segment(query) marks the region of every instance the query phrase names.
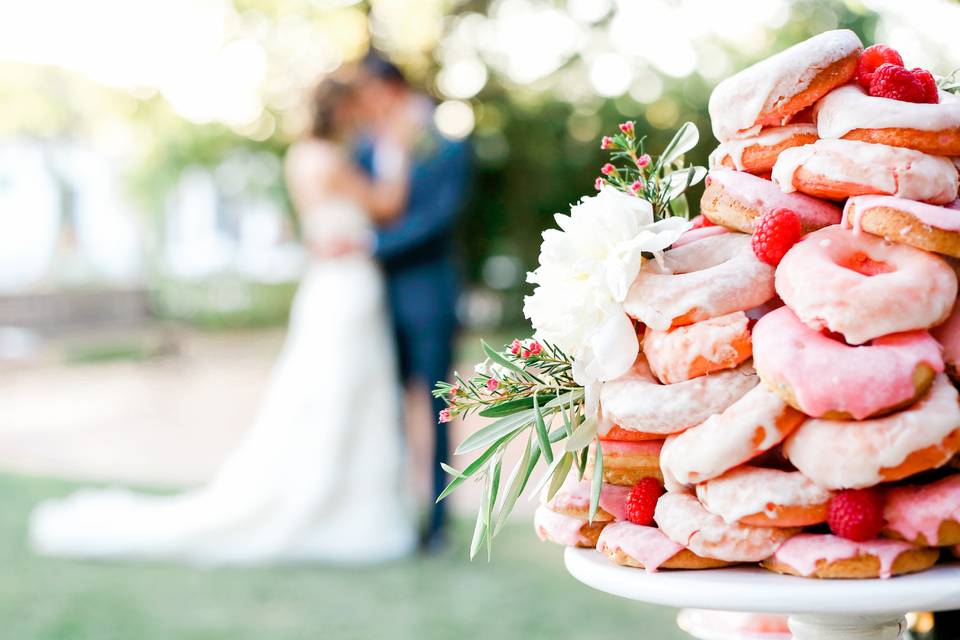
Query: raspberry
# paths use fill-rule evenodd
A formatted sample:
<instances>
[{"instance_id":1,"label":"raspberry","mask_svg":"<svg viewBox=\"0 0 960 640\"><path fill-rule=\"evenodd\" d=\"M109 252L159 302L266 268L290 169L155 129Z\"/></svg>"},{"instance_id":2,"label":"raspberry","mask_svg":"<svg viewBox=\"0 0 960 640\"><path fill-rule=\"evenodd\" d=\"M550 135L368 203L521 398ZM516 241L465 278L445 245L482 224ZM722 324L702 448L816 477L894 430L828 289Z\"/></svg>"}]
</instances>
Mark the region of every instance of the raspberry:
<instances>
[{"instance_id":1,"label":"raspberry","mask_svg":"<svg viewBox=\"0 0 960 640\"><path fill-rule=\"evenodd\" d=\"M926 101L927 97L926 90L922 82L910 71L901 66L886 63L881 65L874 72L869 91L871 96L888 98L901 101L917 103Z\"/></svg>"},{"instance_id":2,"label":"raspberry","mask_svg":"<svg viewBox=\"0 0 960 640\"><path fill-rule=\"evenodd\" d=\"M923 88L925 98L922 102L935 104L939 103L939 93L936 81L930 72L921 68L915 68L910 71L916 80L920 83Z\"/></svg>"},{"instance_id":3,"label":"raspberry","mask_svg":"<svg viewBox=\"0 0 960 640\"><path fill-rule=\"evenodd\" d=\"M645 526L653 523L655 510L658 499L664 493L664 489L659 481L651 477L641 479L635 484L626 501L626 518L632 523Z\"/></svg>"},{"instance_id":4,"label":"raspberry","mask_svg":"<svg viewBox=\"0 0 960 640\"><path fill-rule=\"evenodd\" d=\"M882 497L878 492L868 489L842 491L833 497L828 508L828 524L832 532L841 537L856 541L863 541L876 538L883 526L884 522L883 514L884 508Z\"/></svg>"},{"instance_id":5,"label":"raspberry","mask_svg":"<svg viewBox=\"0 0 960 640\"><path fill-rule=\"evenodd\" d=\"M701 214L695 217L691 229L696 229L706 227L715 226L715 224L705 216Z\"/></svg>"},{"instance_id":6,"label":"raspberry","mask_svg":"<svg viewBox=\"0 0 960 640\"><path fill-rule=\"evenodd\" d=\"M756 223L752 240L753 250L758 259L772 266L776 266L785 254L800 238L802 234L802 228L799 217L794 211L784 208L778 208L763 214Z\"/></svg>"},{"instance_id":7,"label":"raspberry","mask_svg":"<svg viewBox=\"0 0 960 640\"><path fill-rule=\"evenodd\" d=\"M888 63L903 67L904 63L899 53L895 50L885 45L880 44L876 44L869 47L863 51L858 61L856 80L865 91L869 91L873 75L876 69L884 63Z\"/></svg>"}]
</instances>

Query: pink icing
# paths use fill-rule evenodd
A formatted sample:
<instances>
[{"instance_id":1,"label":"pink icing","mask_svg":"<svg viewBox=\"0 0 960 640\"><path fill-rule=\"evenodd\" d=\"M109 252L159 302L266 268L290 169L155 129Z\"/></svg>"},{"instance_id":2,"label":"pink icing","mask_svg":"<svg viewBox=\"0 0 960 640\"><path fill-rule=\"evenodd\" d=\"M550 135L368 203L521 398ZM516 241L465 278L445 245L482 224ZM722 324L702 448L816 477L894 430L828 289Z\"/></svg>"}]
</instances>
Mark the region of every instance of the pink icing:
<instances>
[{"instance_id":1,"label":"pink icing","mask_svg":"<svg viewBox=\"0 0 960 640\"><path fill-rule=\"evenodd\" d=\"M843 225L856 231L860 231L860 218L867 211L876 207L885 207L901 211L913 216L921 223L935 228L947 231L960 231L960 213L957 209L957 201L945 206L939 206L892 196L867 195L849 198L843 210ZM910 226L903 228L902 233L910 231Z\"/></svg>"},{"instance_id":2,"label":"pink icing","mask_svg":"<svg viewBox=\"0 0 960 640\"><path fill-rule=\"evenodd\" d=\"M809 234L787 252L776 270L776 290L783 300L805 324L817 330L825 328L842 334L851 344L861 344L887 334L927 328L938 324L947 317L957 295L957 277L945 261L940 257L906 245L891 243L867 234L857 235L838 226L830 226ZM886 271L868 275L847 266L861 255L882 265Z\"/></svg>"},{"instance_id":3,"label":"pink icing","mask_svg":"<svg viewBox=\"0 0 960 640\"><path fill-rule=\"evenodd\" d=\"M802 534L793 537L780 547L773 556L774 560L790 566L804 576L810 576L816 571L818 562L823 561L827 563L856 558L862 556L876 556L880 562L880 578L889 578L892 574L892 566L898 556L904 552L916 548L909 543L892 540L874 540L857 542L829 534Z\"/></svg>"},{"instance_id":4,"label":"pink icing","mask_svg":"<svg viewBox=\"0 0 960 640\"><path fill-rule=\"evenodd\" d=\"M597 542L597 548L601 550L605 548L615 551L620 550L641 564L647 572L654 572L665 562L681 551L684 547L672 541L657 528L637 525L626 521L621 521L606 526L601 533Z\"/></svg>"},{"instance_id":5,"label":"pink icing","mask_svg":"<svg viewBox=\"0 0 960 640\"><path fill-rule=\"evenodd\" d=\"M732 344L737 341L749 341L748 318L742 310L733 313L712 318L664 332L646 328L643 340L643 350L651 369L660 381L666 384L680 382L692 378L691 365L700 358L709 362L712 369L717 370L735 367L749 356L749 350L742 356Z\"/></svg>"},{"instance_id":6,"label":"pink icing","mask_svg":"<svg viewBox=\"0 0 960 640\"><path fill-rule=\"evenodd\" d=\"M884 517L887 523L887 528L896 532L908 540L914 540L922 533L927 543L934 546L938 541L940 524L947 520L960 521L960 475L954 475L932 483L918 486L903 486L890 489L887 493Z\"/></svg>"},{"instance_id":7,"label":"pink icing","mask_svg":"<svg viewBox=\"0 0 960 640\"><path fill-rule=\"evenodd\" d=\"M706 180L708 185L712 182L719 183L730 196L763 213L779 208L787 208L793 210L800 218L805 227L821 227L839 223L841 215L839 207L835 205L804 194L796 193L784 193L774 182L743 172L739 172L726 169L717 169L710 172Z\"/></svg>"},{"instance_id":8,"label":"pink icing","mask_svg":"<svg viewBox=\"0 0 960 640\"><path fill-rule=\"evenodd\" d=\"M562 511L572 510L585 512L589 510L591 494L591 480L587 479L577 481L572 475L548 503L547 507L553 510ZM603 483L599 498L599 506L618 520L626 519L626 501L631 491L631 487L624 487Z\"/></svg>"},{"instance_id":9,"label":"pink icing","mask_svg":"<svg viewBox=\"0 0 960 640\"><path fill-rule=\"evenodd\" d=\"M946 321L941 325L931 330L932 335L938 340L943 347L943 354L945 362L955 367L960 363L960 304L955 303L952 312Z\"/></svg>"},{"instance_id":10,"label":"pink icing","mask_svg":"<svg viewBox=\"0 0 960 640\"><path fill-rule=\"evenodd\" d=\"M678 240L673 243L672 248L677 248L704 238L723 234L728 232L727 228L717 225L709 226L691 229L683 233Z\"/></svg>"},{"instance_id":11,"label":"pink icing","mask_svg":"<svg viewBox=\"0 0 960 640\"><path fill-rule=\"evenodd\" d=\"M538 537L545 541L552 541L558 544L569 546L576 546L580 544L589 544L589 540L581 534L581 529L587 520L573 517L568 515L554 512L544 506L539 506L535 512L534 517L534 527Z\"/></svg>"},{"instance_id":12,"label":"pink icing","mask_svg":"<svg viewBox=\"0 0 960 640\"><path fill-rule=\"evenodd\" d=\"M861 419L911 399L916 393L913 378L915 367L924 362L938 372L943 371L943 362L938 344L927 331L914 331L883 336L873 340L867 345L852 347L805 326L788 307L782 307L759 320L754 328L754 363L763 381L774 387L785 385L791 390L801 410L810 416L819 417L832 410L849 412L855 419Z\"/></svg>"}]
</instances>

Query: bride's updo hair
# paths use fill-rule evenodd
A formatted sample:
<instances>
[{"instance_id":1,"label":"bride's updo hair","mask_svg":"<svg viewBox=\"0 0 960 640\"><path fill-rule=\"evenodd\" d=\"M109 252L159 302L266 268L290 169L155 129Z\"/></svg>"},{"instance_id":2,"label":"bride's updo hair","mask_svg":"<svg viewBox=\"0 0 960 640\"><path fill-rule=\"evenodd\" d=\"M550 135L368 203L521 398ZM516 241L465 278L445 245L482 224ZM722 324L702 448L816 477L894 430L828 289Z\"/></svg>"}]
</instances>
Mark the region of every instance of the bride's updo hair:
<instances>
[{"instance_id":1,"label":"bride's updo hair","mask_svg":"<svg viewBox=\"0 0 960 640\"><path fill-rule=\"evenodd\" d=\"M325 79L319 83L313 93L311 104L311 118L309 132L312 137L320 139L335 139L341 137L344 124L343 117L343 109L353 97L353 88L348 84L339 80Z\"/></svg>"}]
</instances>

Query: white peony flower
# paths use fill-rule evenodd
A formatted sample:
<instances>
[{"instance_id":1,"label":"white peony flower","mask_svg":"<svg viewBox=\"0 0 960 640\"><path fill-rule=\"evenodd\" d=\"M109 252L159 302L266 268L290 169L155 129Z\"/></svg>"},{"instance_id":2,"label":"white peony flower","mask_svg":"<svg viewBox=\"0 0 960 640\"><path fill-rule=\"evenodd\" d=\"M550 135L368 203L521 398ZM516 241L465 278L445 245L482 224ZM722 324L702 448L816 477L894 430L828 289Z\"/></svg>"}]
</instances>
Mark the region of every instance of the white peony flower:
<instances>
[{"instance_id":1,"label":"white peony flower","mask_svg":"<svg viewBox=\"0 0 960 640\"><path fill-rule=\"evenodd\" d=\"M644 251L659 254L673 243L693 224L682 218L674 217L655 222L650 202L606 186L596 196L586 197L571 207L570 215L556 214L555 219L560 228L544 231L538 268L528 275L528 281L537 285L532 295L525 298L524 314L532 323L538 338L552 342L575 358L574 376L578 383L588 386L599 381L610 380L624 373L633 365L639 350L639 343L631 321L622 308L622 302L642 267Z\"/></svg>"}]
</instances>

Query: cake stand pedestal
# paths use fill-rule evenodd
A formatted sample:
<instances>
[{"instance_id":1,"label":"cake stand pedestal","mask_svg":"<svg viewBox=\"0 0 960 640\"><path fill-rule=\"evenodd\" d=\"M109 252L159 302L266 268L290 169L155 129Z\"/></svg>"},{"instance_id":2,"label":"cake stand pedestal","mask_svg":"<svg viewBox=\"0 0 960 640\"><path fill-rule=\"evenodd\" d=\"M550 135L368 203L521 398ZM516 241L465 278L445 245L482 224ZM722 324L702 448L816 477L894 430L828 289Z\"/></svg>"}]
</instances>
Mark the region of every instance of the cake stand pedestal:
<instances>
[{"instance_id":1,"label":"cake stand pedestal","mask_svg":"<svg viewBox=\"0 0 960 640\"><path fill-rule=\"evenodd\" d=\"M699 571L666 571L650 574L640 570L616 565L594 549L566 548L565 564L571 575L588 586L610 594L634 600L673 607L788 614L790 628L796 640L896 640L904 637L907 627L904 616L907 611L936 611L960 609L960 563L940 565L928 571L884 580L814 580L781 575L758 568L733 568Z\"/></svg>"}]
</instances>

